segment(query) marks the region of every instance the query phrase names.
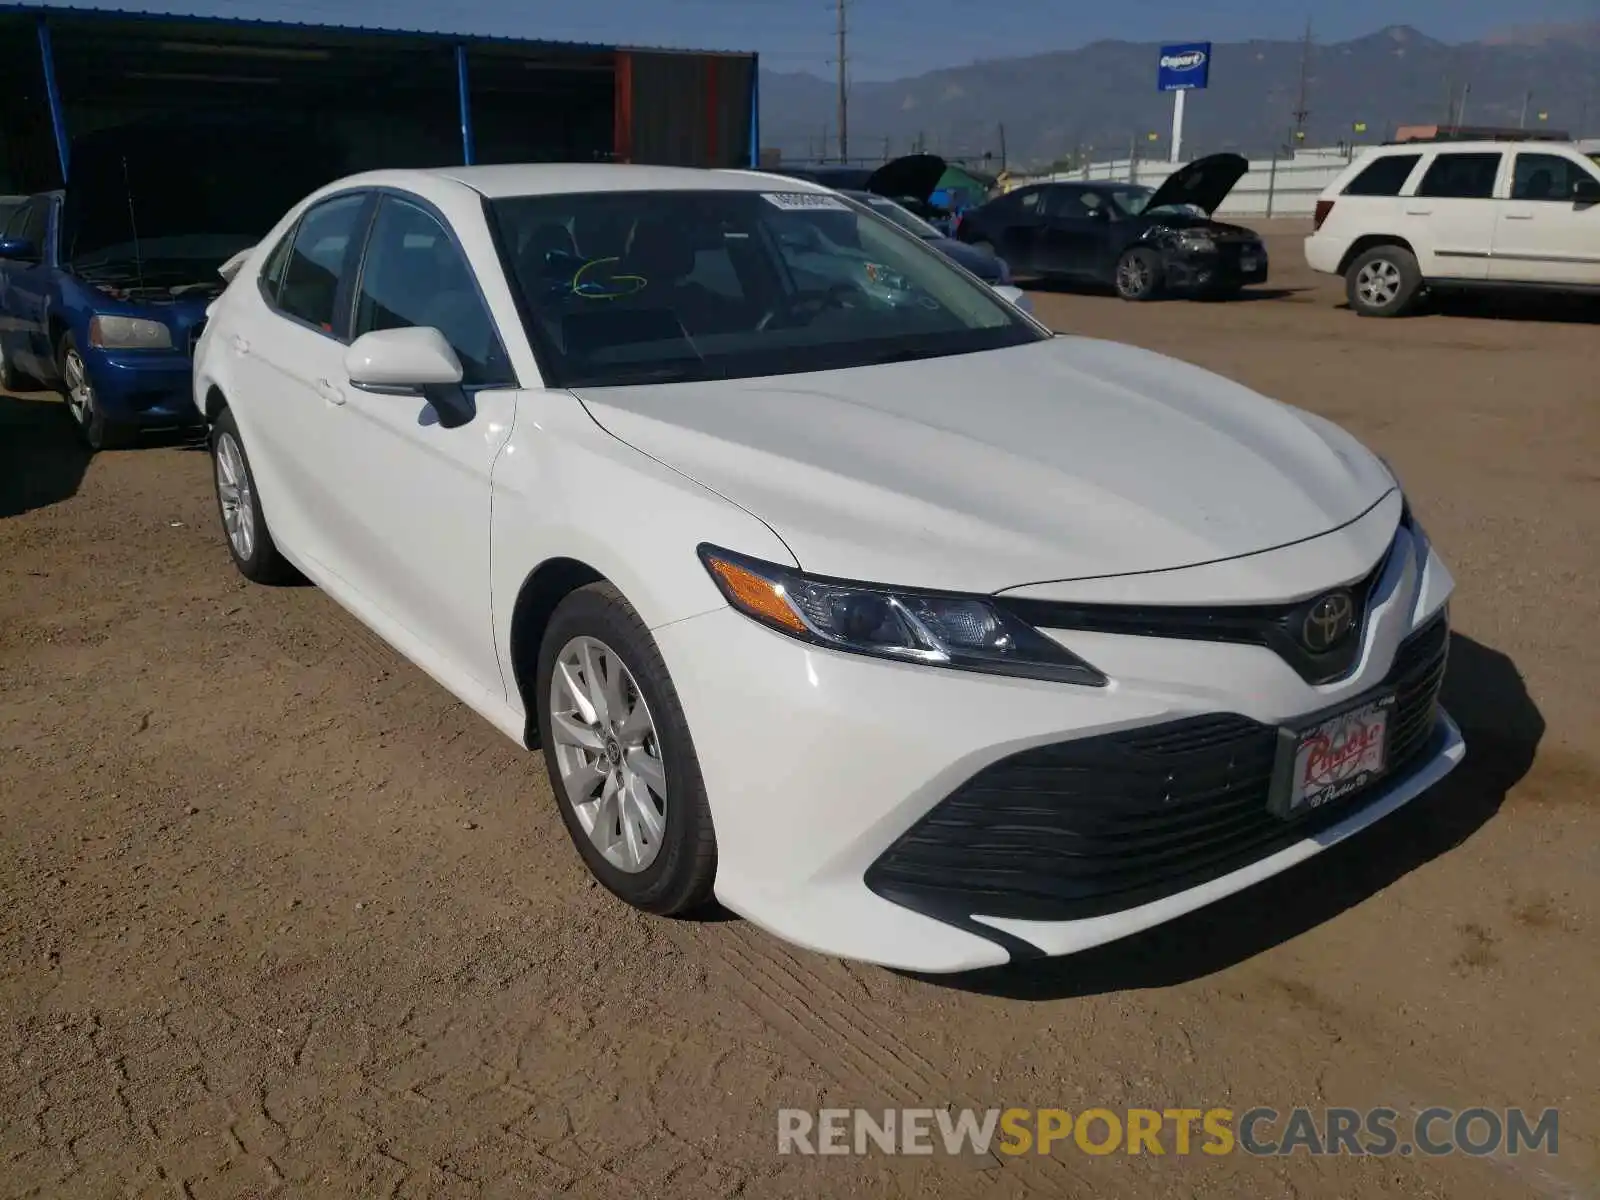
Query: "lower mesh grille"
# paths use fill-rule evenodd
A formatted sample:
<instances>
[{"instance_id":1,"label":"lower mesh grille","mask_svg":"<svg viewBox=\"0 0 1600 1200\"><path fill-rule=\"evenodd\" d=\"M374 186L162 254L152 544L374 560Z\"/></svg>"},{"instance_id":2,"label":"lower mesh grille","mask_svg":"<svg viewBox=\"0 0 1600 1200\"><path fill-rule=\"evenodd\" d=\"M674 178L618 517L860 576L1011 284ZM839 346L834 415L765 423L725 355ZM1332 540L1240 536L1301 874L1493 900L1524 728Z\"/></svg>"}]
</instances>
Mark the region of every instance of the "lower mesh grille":
<instances>
[{"instance_id":1,"label":"lower mesh grille","mask_svg":"<svg viewBox=\"0 0 1600 1200\"><path fill-rule=\"evenodd\" d=\"M1339 821L1371 799L1366 790L1287 822L1267 811L1279 730L1240 715L1217 714L1035 748L992 764L948 796L894 843L866 872L865 881L874 893L930 915L958 913L1031 920L1081 919L1134 907L1215 879ZM1397 699L1390 726L1389 770L1380 786L1406 774L1432 738L1447 653L1449 630L1443 616L1405 641L1382 688L1394 688Z\"/></svg>"}]
</instances>

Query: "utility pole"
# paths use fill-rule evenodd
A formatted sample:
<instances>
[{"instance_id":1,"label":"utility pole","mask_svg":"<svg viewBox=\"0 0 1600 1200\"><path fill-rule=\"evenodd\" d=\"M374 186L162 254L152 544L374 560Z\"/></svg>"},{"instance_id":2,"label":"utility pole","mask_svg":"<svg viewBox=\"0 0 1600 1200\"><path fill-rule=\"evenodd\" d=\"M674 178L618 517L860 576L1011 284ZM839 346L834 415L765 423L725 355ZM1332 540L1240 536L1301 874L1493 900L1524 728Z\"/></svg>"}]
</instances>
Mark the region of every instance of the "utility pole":
<instances>
[{"instance_id":1,"label":"utility pole","mask_svg":"<svg viewBox=\"0 0 1600 1200\"><path fill-rule=\"evenodd\" d=\"M1311 17L1308 15L1301 56L1298 99L1296 108L1293 113L1295 124L1290 141L1291 151L1301 140L1299 135L1304 132L1306 120L1310 114L1307 106L1309 75L1309 63L1312 44L1313 29Z\"/></svg>"},{"instance_id":2,"label":"utility pole","mask_svg":"<svg viewBox=\"0 0 1600 1200\"><path fill-rule=\"evenodd\" d=\"M1464 126L1467 103L1471 90L1471 85L1468 81L1463 87L1456 117L1455 124L1458 128Z\"/></svg>"},{"instance_id":3,"label":"utility pole","mask_svg":"<svg viewBox=\"0 0 1600 1200\"><path fill-rule=\"evenodd\" d=\"M1527 125L1527 118L1529 107L1533 94L1531 90L1525 92L1519 122L1519 129L1526 129Z\"/></svg>"},{"instance_id":4,"label":"utility pole","mask_svg":"<svg viewBox=\"0 0 1600 1200\"><path fill-rule=\"evenodd\" d=\"M1001 167L1003 173L1007 168L1008 161L1007 156L1007 147L1005 127L1003 123L999 123L998 130Z\"/></svg>"},{"instance_id":5,"label":"utility pole","mask_svg":"<svg viewBox=\"0 0 1600 1200\"><path fill-rule=\"evenodd\" d=\"M837 116L840 164L848 163L848 105L847 82L847 0L836 0L837 22Z\"/></svg>"}]
</instances>

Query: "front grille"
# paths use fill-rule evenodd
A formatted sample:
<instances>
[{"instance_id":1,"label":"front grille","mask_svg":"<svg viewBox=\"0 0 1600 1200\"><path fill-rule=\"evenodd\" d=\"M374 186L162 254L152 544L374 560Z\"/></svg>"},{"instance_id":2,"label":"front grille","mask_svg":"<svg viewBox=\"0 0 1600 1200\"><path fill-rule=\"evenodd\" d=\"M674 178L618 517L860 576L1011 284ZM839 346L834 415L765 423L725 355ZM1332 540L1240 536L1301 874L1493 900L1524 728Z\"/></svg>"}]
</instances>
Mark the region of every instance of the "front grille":
<instances>
[{"instance_id":1,"label":"front grille","mask_svg":"<svg viewBox=\"0 0 1600 1200\"><path fill-rule=\"evenodd\" d=\"M1387 552L1365 577L1346 586L1355 607L1352 630L1335 645L1323 652L1312 652L1300 637L1309 610L1321 599L1321 595L1288 604L1210 607L1202 606L1146 606L1072 603L999 595L994 600L1029 624L1044 630L1085 631L1146 637L1261 645L1273 651L1307 682L1319 686L1347 677L1359 662L1366 619L1373 593L1398 544L1392 541Z\"/></svg>"},{"instance_id":2,"label":"front grille","mask_svg":"<svg viewBox=\"0 0 1600 1200\"><path fill-rule=\"evenodd\" d=\"M906 907L947 919L953 914L1050 921L1093 917L1145 904L1227 874L1343 819L1371 798L1363 791L1287 822L1267 811L1280 730L1237 714L1212 714L1124 732L1034 748L992 764L939 803L871 865L864 880L875 893ZM1443 616L1405 641L1383 686L1398 694L1391 723L1388 784L1411 770L1433 735L1450 634Z\"/></svg>"}]
</instances>

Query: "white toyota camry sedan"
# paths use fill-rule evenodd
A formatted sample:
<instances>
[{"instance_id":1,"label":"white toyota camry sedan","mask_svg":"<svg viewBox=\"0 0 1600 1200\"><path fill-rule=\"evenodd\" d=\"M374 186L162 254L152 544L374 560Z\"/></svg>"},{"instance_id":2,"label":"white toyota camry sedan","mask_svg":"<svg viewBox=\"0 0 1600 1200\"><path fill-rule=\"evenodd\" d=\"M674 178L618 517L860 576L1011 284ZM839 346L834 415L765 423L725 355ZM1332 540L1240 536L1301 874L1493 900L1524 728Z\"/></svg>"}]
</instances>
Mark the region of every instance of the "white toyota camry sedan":
<instances>
[{"instance_id":1,"label":"white toyota camry sedan","mask_svg":"<svg viewBox=\"0 0 1600 1200\"><path fill-rule=\"evenodd\" d=\"M936 973L1072 952L1160 923L1265 879L1374 823L1440 780L1464 755L1460 733L1438 704L1453 582L1384 463L1338 427L1190 365L1122 344L1052 333L910 234L822 189L764 174L588 164L395 171L345 178L304 200L231 273L196 351L195 399L210 424L220 516L237 568L261 583L306 576L508 736L543 751L559 812L589 870L623 901L658 914L686 913L712 899L783 938L830 953Z\"/></svg>"}]
</instances>

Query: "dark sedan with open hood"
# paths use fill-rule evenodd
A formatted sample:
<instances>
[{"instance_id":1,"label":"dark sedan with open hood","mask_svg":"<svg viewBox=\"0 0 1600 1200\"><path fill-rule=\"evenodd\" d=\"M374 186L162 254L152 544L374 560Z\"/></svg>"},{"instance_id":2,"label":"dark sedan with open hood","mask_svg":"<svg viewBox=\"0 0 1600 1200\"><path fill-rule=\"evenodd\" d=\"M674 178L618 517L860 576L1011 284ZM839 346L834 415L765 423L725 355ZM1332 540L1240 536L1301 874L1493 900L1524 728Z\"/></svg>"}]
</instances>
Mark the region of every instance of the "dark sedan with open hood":
<instances>
[{"instance_id":1,"label":"dark sedan with open hood","mask_svg":"<svg viewBox=\"0 0 1600 1200\"><path fill-rule=\"evenodd\" d=\"M1260 237L1250 229L1217 221L1212 216L1248 169L1248 161L1237 154L1219 154L1196 160L1179 169L1158 188L1112 182L1052 182L1020 187L965 215L955 232L959 241L993 251L1006 259L1019 276L1109 285L1127 300L1151 300L1167 292L1223 297L1268 279L1268 256Z\"/></svg>"},{"instance_id":2,"label":"dark sedan with open hood","mask_svg":"<svg viewBox=\"0 0 1600 1200\"><path fill-rule=\"evenodd\" d=\"M224 288L219 266L260 239L294 199L341 173L337 152L315 129L253 116L246 121L198 116L134 123L94 132L72 141L68 188L30 197L0 232L0 387L26 386L30 382L58 388L90 448L101 449L127 440L139 430L192 423L191 356L209 304Z\"/></svg>"}]
</instances>

